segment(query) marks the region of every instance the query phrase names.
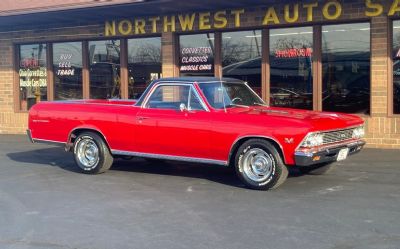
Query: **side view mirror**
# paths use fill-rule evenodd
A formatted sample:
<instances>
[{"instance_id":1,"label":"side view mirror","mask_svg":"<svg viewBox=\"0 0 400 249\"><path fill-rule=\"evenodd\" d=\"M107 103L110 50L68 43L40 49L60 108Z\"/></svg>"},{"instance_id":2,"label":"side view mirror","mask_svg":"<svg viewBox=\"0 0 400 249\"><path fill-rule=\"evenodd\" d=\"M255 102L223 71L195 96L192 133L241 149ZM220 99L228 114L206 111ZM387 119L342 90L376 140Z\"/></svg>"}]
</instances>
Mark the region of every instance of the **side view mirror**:
<instances>
[{"instance_id":1,"label":"side view mirror","mask_svg":"<svg viewBox=\"0 0 400 249\"><path fill-rule=\"evenodd\" d=\"M183 112L188 110L185 104L183 103L181 103L179 107L181 112Z\"/></svg>"}]
</instances>

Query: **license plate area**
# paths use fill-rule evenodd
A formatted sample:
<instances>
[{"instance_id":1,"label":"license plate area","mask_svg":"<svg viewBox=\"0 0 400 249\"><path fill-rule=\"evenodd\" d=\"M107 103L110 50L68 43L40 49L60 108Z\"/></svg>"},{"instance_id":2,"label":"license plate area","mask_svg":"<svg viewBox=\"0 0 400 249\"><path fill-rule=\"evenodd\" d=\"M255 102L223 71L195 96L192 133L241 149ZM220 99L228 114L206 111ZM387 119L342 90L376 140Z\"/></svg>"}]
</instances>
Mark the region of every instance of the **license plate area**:
<instances>
[{"instance_id":1,"label":"license plate area","mask_svg":"<svg viewBox=\"0 0 400 249\"><path fill-rule=\"evenodd\" d=\"M340 151L338 152L337 159L335 160L340 161L345 160L347 158L349 150L349 148L342 148L344 149L340 149Z\"/></svg>"}]
</instances>

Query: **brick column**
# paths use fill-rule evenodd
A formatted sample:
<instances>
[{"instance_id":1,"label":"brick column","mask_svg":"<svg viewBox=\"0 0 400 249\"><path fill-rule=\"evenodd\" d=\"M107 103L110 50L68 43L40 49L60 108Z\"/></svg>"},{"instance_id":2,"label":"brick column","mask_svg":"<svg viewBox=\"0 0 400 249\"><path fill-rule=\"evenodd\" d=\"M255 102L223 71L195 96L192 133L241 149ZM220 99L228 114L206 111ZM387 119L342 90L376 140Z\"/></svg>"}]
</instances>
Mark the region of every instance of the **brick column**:
<instances>
[{"instance_id":1,"label":"brick column","mask_svg":"<svg viewBox=\"0 0 400 249\"><path fill-rule=\"evenodd\" d=\"M179 68L177 64L177 49L178 43L177 38L175 34L171 32L167 32L169 33L162 33L161 41L162 45L162 76L165 77L174 77L179 76Z\"/></svg>"},{"instance_id":2,"label":"brick column","mask_svg":"<svg viewBox=\"0 0 400 249\"><path fill-rule=\"evenodd\" d=\"M390 90L389 84L393 84L391 78L392 70L391 68L389 46L391 46L391 39L389 37L390 30L389 19L385 15L371 18L371 116L366 118L366 127L367 135L366 139L368 147L383 148L400 148L400 128L399 130L400 118L390 117L389 106L390 105L388 96L393 93Z\"/></svg>"},{"instance_id":3,"label":"brick column","mask_svg":"<svg viewBox=\"0 0 400 249\"><path fill-rule=\"evenodd\" d=\"M9 133L13 134L18 133L22 133L25 131L27 124L27 113L18 113L14 112L14 104L15 108L19 109L19 103L16 103L17 99L16 95L19 93L17 92L14 93L14 88L13 84L14 80L14 67L13 63L14 51L12 42L9 40L0 41L0 108L0 134L5 134ZM18 77L14 82L19 83ZM18 90L18 86L15 86L15 89Z\"/></svg>"},{"instance_id":4,"label":"brick column","mask_svg":"<svg viewBox=\"0 0 400 249\"><path fill-rule=\"evenodd\" d=\"M371 21L371 117L382 117L387 116L388 112L387 105L388 107L388 68L389 64L388 41L388 18L385 16L381 16L377 17L373 17Z\"/></svg>"}]
</instances>

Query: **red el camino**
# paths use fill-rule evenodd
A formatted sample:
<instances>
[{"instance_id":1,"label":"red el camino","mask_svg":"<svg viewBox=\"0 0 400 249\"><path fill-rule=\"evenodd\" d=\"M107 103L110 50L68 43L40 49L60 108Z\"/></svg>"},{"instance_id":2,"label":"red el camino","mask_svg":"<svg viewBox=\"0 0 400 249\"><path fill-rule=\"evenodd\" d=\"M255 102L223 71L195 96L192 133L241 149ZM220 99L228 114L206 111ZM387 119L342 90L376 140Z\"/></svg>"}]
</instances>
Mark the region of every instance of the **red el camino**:
<instances>
[{"instance_id":1,"label":"red el camino","mask_svg":"<svg viewBox=\"0 0 400 249\"><path fill-rule=\"evenodd\" d=\"M137 102L132 100L80 100L53 102L42 102L33 106L29 113L29 127L28 134L33 142L53 142L63 144L67 151L72 151L77 165L86 173L102 173L110 168L115 157L130 156L215 164L234 167L239 178L250 188L263 190L275 188L284 182L288 174L288 167L297 167L304 172L319 174L327 172L336 161L344 160L348 156L361 150L365 143L362 139L364 134L363 119L353 115L269 107L242 81L226 78L169 78L157 80L152 83Z\"/></svg>"}]
</instances>

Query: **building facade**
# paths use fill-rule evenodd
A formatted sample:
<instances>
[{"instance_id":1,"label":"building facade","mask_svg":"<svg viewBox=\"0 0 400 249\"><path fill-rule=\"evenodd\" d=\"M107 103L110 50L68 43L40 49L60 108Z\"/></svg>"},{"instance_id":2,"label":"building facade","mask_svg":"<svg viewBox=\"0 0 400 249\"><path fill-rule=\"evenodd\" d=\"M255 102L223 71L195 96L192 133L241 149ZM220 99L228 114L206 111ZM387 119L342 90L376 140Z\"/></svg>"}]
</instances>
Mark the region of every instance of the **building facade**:
<instances>
[{"instance_id":1,"label":"building facade","mask_svg":"<svg viewBox=\"0 0 400 249\"><path fill-rule=\"evenodd\" d=\"M283 1L278 4L273 1L245 1L238 3L207 1L203 3L174 1L170 0L163 7L155 1L113 5L107 7L74 9L67 7L44 13L29 13L0 16L0 21L5 20L7 25L0 26L0 133L24 133L27 127L27 114L30 107L39 101L96 98L138 98L151 80L162 77L181 76L210 76L239 78L247 82L269 105L310 110L342 112L361 116L366 122L367 147L390 148L400 148L400 0L383 1L375 0L337 1L333 0L313 1ZM50 15L55 21L42 20Z\"/></svg>"}]
</instances>

